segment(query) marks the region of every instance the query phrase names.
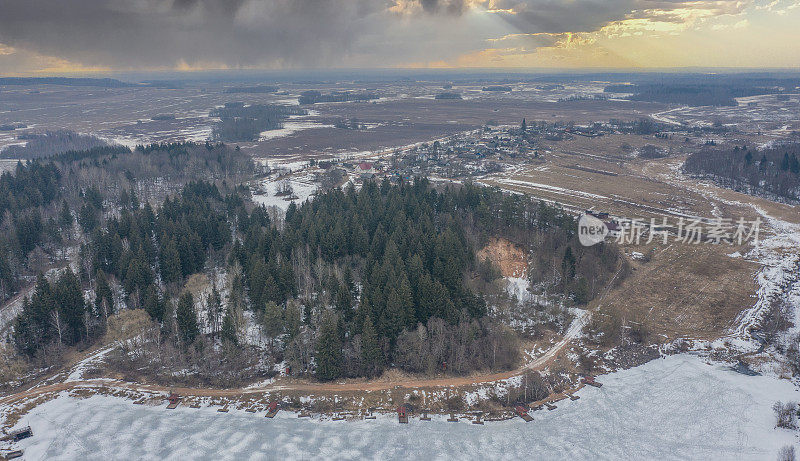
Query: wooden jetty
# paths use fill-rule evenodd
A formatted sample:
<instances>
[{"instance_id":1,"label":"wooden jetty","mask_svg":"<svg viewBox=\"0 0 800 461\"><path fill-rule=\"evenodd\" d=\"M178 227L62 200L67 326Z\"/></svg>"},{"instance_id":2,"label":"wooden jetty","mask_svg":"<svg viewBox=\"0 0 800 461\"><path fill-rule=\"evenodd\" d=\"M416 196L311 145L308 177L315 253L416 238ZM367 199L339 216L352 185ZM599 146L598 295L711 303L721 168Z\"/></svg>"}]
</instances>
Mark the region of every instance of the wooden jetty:
<instances>
[{"instance_id":1,"label":"wooden jetty","mask_svg":"<svg viewBox=\"0 0 800 461\"><path fill-rule=\"evenodd\" d=\"M279 407L277 402L275 401L271 401L267 409L267 412L266 417L270 418L274 418L278 412L279 411Z\"/></svg>"},{"instance_id":2,"label":"wooden jetty","mask_svg":"<svg viewBox=\"0 0 800 461\"><path fill-rule=\"evenodd\" d=\"M181 397L177 394L171 391L167 399L169 403L167 406L167 409L173 409L177 408L181 400Z\"/></svg>"},{"instance_id":3,"label":"wooden jetty","mask_svg":"<svg viewBox=\"0 0 800 461\"><path fill-rule=\"evenodd\" d=\"M602 383L596 381L594 377L592 376L585 376L582 381L582 383L588 385L599 388L602 387Z\"/></svg>"},{"instance_id":4,"label":"wooden jetty","mask_svg":"<svg viewBox=\"0 0 800 461\"><path fill-rule=\"evenodd\" d=\"M515 413L522 419L526 422L530 422L533 421L533 417L531 417L529 413L527 408L523 405L517 405L514 409Z\"/></svg>"}]
</instances>

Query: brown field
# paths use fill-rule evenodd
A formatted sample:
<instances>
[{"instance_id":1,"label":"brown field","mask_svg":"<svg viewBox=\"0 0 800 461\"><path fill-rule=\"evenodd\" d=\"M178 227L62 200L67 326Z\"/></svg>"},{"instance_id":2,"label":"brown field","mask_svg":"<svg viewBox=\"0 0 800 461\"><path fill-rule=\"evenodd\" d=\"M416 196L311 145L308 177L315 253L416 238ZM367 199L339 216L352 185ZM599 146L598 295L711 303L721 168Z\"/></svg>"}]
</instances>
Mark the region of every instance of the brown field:
<instances>
[{"instance_id":1,"label":"brown field","mask_svg":"<svg viewBox=\"0 0 800 461\"><path fill-rule=\"evenodd\" d=\"M678 338L713 340L719 337L732 327L739 313L754 303L753 294L756 290L754 277L759 265L742 259L727 256L733 249L724 245L700 245L670 244L666 246L631 246L624 249L643 252L652 252L652 258L649 262L635 263L633 272L619 287L597 302L596 316L602 321L602 316L613 316L619 318L623 324L633 322L644 326L648 342L659 343L669 342Z\"/></svg>"}]
</instances>

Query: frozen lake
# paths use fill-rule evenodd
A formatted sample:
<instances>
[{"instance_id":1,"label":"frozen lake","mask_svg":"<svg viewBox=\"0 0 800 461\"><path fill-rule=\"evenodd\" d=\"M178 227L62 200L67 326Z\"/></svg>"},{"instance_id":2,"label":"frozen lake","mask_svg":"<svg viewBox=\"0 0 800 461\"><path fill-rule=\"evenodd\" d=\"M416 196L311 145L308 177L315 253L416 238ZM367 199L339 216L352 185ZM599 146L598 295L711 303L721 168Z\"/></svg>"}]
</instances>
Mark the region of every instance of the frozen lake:
<instances>
[{"instance_id":1,"label":"frozen lake","mask_svg":"<svg viewBox=\"0 0 800 461\"><path fill-rule=\"evenodd\" d=\"M83 401L63 396L33 409L18 425L31 424L35 435L21 443L27 459L394 459L682 459L775 459L780 447L796 442L795 433L774 428L772 406L776 400L800 400L800 395L791 383L771 377L740 375L721 365L709 365L693 355L679 355L651 362L643 366L601 377L602 389L587 387L579 392L580 400L559 402L557 410L532 413L535 420L527 424L518 419L477 426L464 421L449 424L440 417L425 423L413 417L408 425L399 425L393 415L379 416L377 420L352 422L298 419L294 414L282 412L273 420L242 411L219 413L211 409L142 407L125 400L97 396Z\"/></svg>"}]
</instances>

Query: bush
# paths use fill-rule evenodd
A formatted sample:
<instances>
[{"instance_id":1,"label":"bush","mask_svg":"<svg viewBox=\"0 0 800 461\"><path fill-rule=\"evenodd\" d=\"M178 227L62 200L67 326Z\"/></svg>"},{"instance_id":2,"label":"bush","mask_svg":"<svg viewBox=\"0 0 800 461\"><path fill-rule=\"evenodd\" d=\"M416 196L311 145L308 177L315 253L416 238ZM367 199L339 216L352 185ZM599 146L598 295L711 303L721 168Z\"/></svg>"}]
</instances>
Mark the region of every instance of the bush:
<instances>
[{"instance_id":1,"label":"bush","mask_svg":"<svg viewBox=\"0 0 800 461\"><path fill-rule=\"evenodd\" d=\"M781 448L778 455L778 461L795 461L796 459L794 446L788 445Z\"/></svg>"},{"instance_id":2,"label":"bush","mask_svg":"<svg viewBox=\"0 0 800 461\"><path fill-rule=\"evenodd\" d=\"M783 403L779 401L772 406L776 417L776 427L788 429L797 429L797 404L794 402Z\"/></svg>"}]
</instances>

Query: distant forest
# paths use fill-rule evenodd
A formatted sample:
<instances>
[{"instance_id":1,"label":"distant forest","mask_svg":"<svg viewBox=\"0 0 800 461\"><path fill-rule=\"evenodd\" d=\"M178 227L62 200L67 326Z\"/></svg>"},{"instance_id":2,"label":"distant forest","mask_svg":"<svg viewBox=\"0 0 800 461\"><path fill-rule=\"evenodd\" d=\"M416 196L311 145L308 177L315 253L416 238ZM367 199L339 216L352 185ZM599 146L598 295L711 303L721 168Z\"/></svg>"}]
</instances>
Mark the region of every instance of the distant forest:
<instances>
[{"instance_id":1,"label":"distant forest","mask_svg":"<svg viewBox=\"0 0 800 461\"><path fill-rule=\"evenodd\" d=\"M462 98L461 94L460 93L450 92L444 92L436 95L435 94L435 99L438 100L461 100Z\"/></svg>"},{"instance_id":2,"label":"distant forest","mask_svg":"<svg viewBox=\"0 0 800 461\"><path fill-rule=\"evenodd\" d=\"M298 107L285 105L259 104L245 106L241 104L226 104L225 107L214 109L209 116L220 118L220 122L216 123L213 128L212 136L214 140L226 142L257 141L261 132L270 130L281 129L285 120L292 115L305 115L307 111Z\"/></svg>"},{"instance_id":3,"label":"distant forest","mask_svg":"<svg viewBox=\"0 0 800 461\"><path fill-rule=\"evenodd\" d=\"M138 85L110 78L80 78L58 77L4 77L0 79L0 85L33 85L48 84L68 86L90 86L108 88L115 88L132 87Z\"/></svg>"},{"instance_id":4,"label":"distant forest","mask_svg":"<svg viewBox=\"0 0 800 461\"><path fill-rule=\"evenodd\" d=\"M610 85L605 88L606 93L634 93L629 99L636 101L644 101L683 104L690 106L737 106L736 98L779 93L793 89L798 82L781 79L746 79L733 76L727 76L717 79L698 79L694 82L689 80L668 83L646 82L647 83Z\"/></svg>"},{"instance_id":5,"label":"distant forest","mask_svg":"<svg viewBox=\"0 0 800 461\"><path fill-rule=\"evenodd\" d=\"M224 92L229 94L248 93L275 93L280 89L276 86L264 85L256 85L254 86L247 86L231 87L225 88Z\"/></svg>"},{"instance_id":6,"label":"distant forest","mask_svg":"<svg viewBox=\"0 0 800 461\"><path fill-rule=\"evenodd\" d=\"M795 201L800 200L800 144L790 144L761 150L737 146L732 149L720 150L710 149L695 153L689 156L683 166L685 172L692 175L710 177L727 187L751 193L767 193Z\"/></svg>"},{"instance_id":7,"label":"distant forest","mask_svg":"<svg viewBox=\"0 0 800 461\"><path fill-rule=\"evenodd\" d=\"M613 85L605 88L605 92L624 93L634 93L629 99L639 101L685 104L691 106L737 106L735 98L767 94L780 93L780 89L773 87L762 87L743 84L717 84L709 83L689 84L654 84L628 85Z\"/></svg>"},{"instance_id":8,"label":"distant forest","mask_svg":"<svg viewBox=\"0 0 800 461\"><path fill-rule=\"evenodd\" d=\"M107 145L107 143L103 140L91 135L85 135L65 130L51 131L41 134L22 134L16 138L21 141L25 141L26 145L12 145L7 147L0 151L0 158L20 159L25 160L51 156L57 154L69 151L86 150Z\"/></svg>"},{"instance_id":9,"label":"distant forest","mask_svg":"<svg viewBox=\"0 0 800 461\"><path fill-rule=\"evenodd\" d=\"M325 94L315 90L311 90L302 92L298 100L300 105L305 105L318 103L333 102L364 101L374 100L380 98L377 94L369 92L361 92L337 91Z\"/></svg>"}]
</instances>

